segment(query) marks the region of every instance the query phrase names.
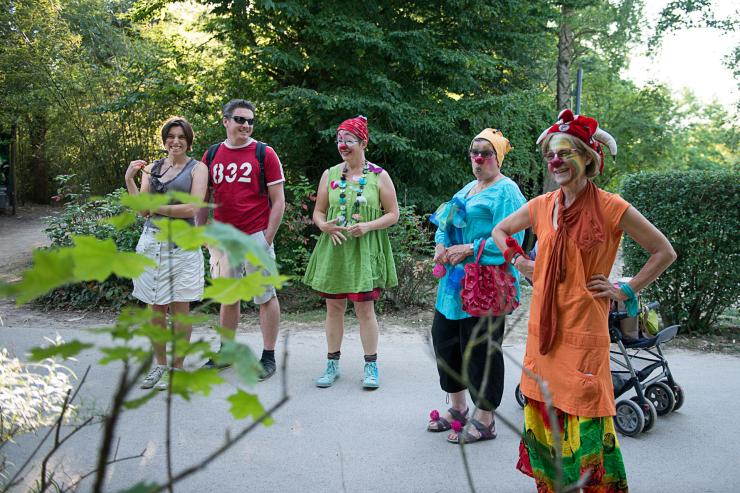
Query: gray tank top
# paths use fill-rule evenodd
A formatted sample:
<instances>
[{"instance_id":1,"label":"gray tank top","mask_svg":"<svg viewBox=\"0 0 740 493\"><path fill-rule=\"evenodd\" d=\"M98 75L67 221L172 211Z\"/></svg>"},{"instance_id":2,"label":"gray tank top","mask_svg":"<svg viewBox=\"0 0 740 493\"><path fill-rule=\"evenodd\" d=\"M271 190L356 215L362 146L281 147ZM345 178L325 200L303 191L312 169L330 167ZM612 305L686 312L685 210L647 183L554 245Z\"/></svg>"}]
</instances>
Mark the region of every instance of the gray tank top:
<instances>
[{"instance_id":1,"label":"gray tank top","mask_svg":"<svg viewBox=\"0 0 740 493\"><path fill-rule=\"evenodd\" d=\"M150 193L165 193L169 191L178 191L190 194L192 186L192 169L197 164L196 160L191 158L175 178L166 182L162 182L157 178L152 176L150 179ZM160 174L162 165L166 160L160 159L153 164L151 172L154 174ZM166 217L161 215L155 214L146 219L145 227L157 229L151 220ZM194 218L187 218L183 220L194 226Z\"/></svg>"}]
</instances>

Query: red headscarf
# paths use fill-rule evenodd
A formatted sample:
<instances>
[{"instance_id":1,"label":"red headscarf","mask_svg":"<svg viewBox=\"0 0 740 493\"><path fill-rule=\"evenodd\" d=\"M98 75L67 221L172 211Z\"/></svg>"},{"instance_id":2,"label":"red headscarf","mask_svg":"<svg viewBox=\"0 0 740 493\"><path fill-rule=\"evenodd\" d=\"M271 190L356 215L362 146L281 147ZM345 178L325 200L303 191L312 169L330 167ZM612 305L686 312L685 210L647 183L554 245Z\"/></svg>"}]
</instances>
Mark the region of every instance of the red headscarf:
<instances>
[{"instance_id":1,"label":"red headscarf","mask_svg":"<svg viewBox=\"0 0 740 493\"><path fill-rule=\"evenodd\" d=\"M344 130L351 133L360 139L367 142L369 139L369 134L367 120L365 116L360 115L354 118L347 119L338 126L337 131Z\"/></svg>"}]
</instances>

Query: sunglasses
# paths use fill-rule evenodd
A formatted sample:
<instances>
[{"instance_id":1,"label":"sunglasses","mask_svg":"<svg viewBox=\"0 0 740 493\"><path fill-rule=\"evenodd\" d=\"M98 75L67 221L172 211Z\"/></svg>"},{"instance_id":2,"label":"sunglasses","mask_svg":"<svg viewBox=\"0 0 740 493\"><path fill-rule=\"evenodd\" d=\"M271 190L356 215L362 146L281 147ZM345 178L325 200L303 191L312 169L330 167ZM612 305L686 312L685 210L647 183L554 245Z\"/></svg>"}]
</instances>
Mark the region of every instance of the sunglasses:
<instances>
[{"instance_id":1,"label":"sunglasses","mask_svg":"<svg viewBox=\"0 0 740 493\"><path fill-rule=\"evenodd\" d=\"M246 123L247 125L252 126L254 122L255 118L246 118L241 116L237 116L235 115L233 116L227 116L235 122L241 125L242 125Z\"/></svg>"},{"instance_id":2,"label":"sunglasses","mask_svg":"<svg viewBox=\"0 0 740 493\"><path fill-rule=\"evenodd\" d=\"M474 149L469 151L469 155L472 157L476 157L479 155L485 159L487 159L493 156L494 152L492 151L487 150L483 151Z\"/></svg>"},{"instance_id":3,"label":"sunglasses","mask_svg":"<svg viewBox=\"0 0 740 493\"><path fill-rule=\"evenodd\" d=\"M161 169L161 165L160 168L160 172L158 173L149 171L144 168L141 168L141 172L151 176L152 177L159 179L163 177L172 166L171 164L170 166L163 171ZM159 153L168 154L166 150L162 149L157 150Z\"/></svg>"}]
</instances>

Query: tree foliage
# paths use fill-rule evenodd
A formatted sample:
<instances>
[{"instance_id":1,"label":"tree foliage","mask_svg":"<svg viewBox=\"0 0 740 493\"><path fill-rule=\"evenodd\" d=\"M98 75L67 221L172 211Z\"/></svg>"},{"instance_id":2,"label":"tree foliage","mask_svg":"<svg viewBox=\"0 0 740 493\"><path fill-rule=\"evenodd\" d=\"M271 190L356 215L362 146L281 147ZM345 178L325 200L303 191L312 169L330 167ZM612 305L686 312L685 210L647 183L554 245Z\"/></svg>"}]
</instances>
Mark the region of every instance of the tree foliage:
<instances>
[{"instance_id":1,"label":"tree foliage","mask_svg":"<svg viewBox=\"0 0 740 493\"><path fill-rule=\"evenodd\" d=\"M289 181L314 187L321 172L339 159L331 141L338 122L361 113L369 117L371 136L369 158L391 171L402 203L429 212L470 177L465 151L473 135L486 126L501 128L514 144L503 171L517 181L528 198L541 192L544 171L533 143L540 130L554 119L558 28L566 21L572 33L568 80L579 66L585 69L583 112L598 118L618 138L622 151L616 165L608 167L602 183L614 189L633 170L658 168L678 159L672 153L682 123L680 107L661 86L638 87L618 77L641 33L643 1L570 0L556 3L540 0L533 2L449 0L421 3L387 0L349 7L337 1L205 0L172 4L164 0L30 0L26 2L3 0L0 64L0 128L18 128L20 196L47 202L52 176L73 172L96 193L108 193L119 186L127 161L160 157L157 127L169 114L188 117L196 130L195 157L211 143L224 138L218 109L230 97L252 98L259 108L256 136L274 145L283 161ZM683 15L705 1L681 4Z\"/></svg>"},{"instance_id":2,"label":"tree foliage","mask_svg":"<svg viewBox=\"0 0 740 493\"><path fill-rule=\"evenodd\" d=\"M451 1L424 3L387 1L348 6L336 1L237 2L209 1L214 17L208 27L231 49L230 62L223 75L237 82L231 93L258 96L258 117L285 162L314 180L338 159L331 141L338 122L358 114L367 115L370 125L370 158L390 171L399 186L400 196L427 209L436 205L440 195L452 193L470 175L464 154L472 137L485 126L501 127L508 136L532 135L548 120L547 100L530 75L540 70L540 54L547 50L549 31L546 26L548 7L546 3ZM536 189L539 179L529 176L536 161L532 147L524 145L510 156L511 172L523 178L525 188Z\"/></svg>"}]
</instances>

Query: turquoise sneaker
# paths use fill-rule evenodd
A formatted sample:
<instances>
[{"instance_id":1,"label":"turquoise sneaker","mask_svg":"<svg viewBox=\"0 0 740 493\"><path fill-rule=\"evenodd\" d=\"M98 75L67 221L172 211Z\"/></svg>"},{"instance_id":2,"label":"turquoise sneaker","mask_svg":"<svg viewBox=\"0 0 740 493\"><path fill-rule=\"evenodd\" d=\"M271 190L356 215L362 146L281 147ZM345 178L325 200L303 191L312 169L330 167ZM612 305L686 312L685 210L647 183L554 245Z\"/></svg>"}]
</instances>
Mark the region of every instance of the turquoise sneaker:
<instances>
[{"instance_id":1,"label":"turquoise sneaker","mask_svg":"<svg viewBox=\"0 0 740 493\"><path fill-rule=\"evenodd\" d=\"M327 388L333 385L333 384L340 376L339 364L339 360L328 359L326 369L324 374L316 380L316 386L320 388Z\"/></svg>"},{"instance_id":2,"label":"turquoise sneaker","mask_svg":"<svg viewBox=\"0 0 740 493\"><path fill-rule=\"evenodd\" d=\"M378 371L377 362L366 362L364 366L364 371L363 388L368 389L376 389L379 387L378 376Z\"/></svg>"}]
</instances>

